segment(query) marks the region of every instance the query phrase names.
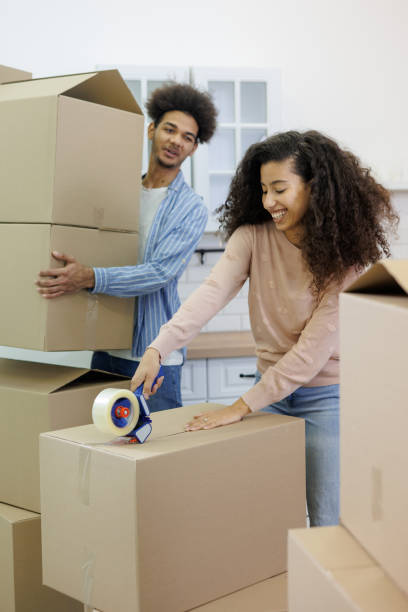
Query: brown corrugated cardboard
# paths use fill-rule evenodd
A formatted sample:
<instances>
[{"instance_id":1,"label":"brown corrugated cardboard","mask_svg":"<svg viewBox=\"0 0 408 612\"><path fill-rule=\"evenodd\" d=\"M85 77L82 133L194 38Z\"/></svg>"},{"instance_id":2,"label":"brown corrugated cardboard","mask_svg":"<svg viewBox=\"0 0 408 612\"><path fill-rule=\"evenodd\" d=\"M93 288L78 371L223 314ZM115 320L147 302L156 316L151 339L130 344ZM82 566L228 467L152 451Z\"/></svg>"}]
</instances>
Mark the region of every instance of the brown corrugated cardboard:
<instances>
[{"instance_id":1,"label":"brown corrugated cardboard","mask_svg":"<svg viewBox=\"0 0 408 612\"><path fill-rule=\"evenodd\" d=\"M117 70L34 80L3 85L0 90L0 222L33 223L45 223L91 227L116 230L137 231L143 131L143 117L139 107Z\"/></svg>"},{"instance_id":2,"label":"brown corrugated cardboard","mask_svg":"<svg viewBox=\"0 0 408 612\"><path fill-rule=\"evenodd\" d=\"M407 409L408 387L407 367L408 321L408 261L383 261L374 266L345 292L340 297L341 357L341 519L344 524L408 595L408 490L402 483L406 482L408 466L408 447L407 443L408 413Z\"/></svg>"},{"instance_id":3,"label":"brown corrugated cardboard","mask_svg":"<svg viewBox=\"0 0 408 612\"><path fill-rule=\"evenodd\" d=\"M291 530L288 539L288 602L290 612L408 612L408 600L392 581L345 528L341 526Z\"/></svg>"},{"instance_id":4,"label":"brown corrugated cardboard","mask_svg":"<svg viewBox=\"0 0 408 612\"><path fill-rule=\"evenodd\" d=\"M194 609L194 611L201 612L287 612L287 574L283 573L269 579L240 590L236 592Z\"/></svg>"},{"instance_id":5,"label":"brown corrugated cardboard","mask_svg":"<svg viewBox=\"0 0 408 612\"><path fill-rule=\"evenodd\" d=\"M286 537L288 527L305 524L304 422L300 419L258 413L236 424L207 431L183 432L184 423L204 408L218 407L213 404L199 404L153 414L153 434L144 445L128 445L122 440L106 443L107 436L99 433L93 425L44 434L40 438L41 500L43 527L43 568L45 584L106 612L154 612L161 610L176 612L187 610L278 574L286 570ZM60 558L60 550L64 550L63 564Z\"/></svg>"},{"instance_id":6,"label":"brown corrugated cardboard","mask_svg":"<svg viewBox=\"0 0 408 612\"><path fill-rule=\"evenodd\" d=\"M38 449L40 432L92 423L91 411L94 399L99 392L107 387L129 387L129 381L123 377L84 369L37 363L32 363L7 359L0 359L0 501L33 511L40 511L39 454Z\"/></svg>"},{"instance_id":7,"label":"brown corrugated cardboard","mask_svg":"<svg viewBox=\"0 0 408 612\"><path fill-rule=\"evenodd\" d=\"M41 523L39 515L31 512L0 503L0 612L83 612L83 604L42 585L41 550Z\"/></svg>"},{"instance_id":8,"label":"brown corrugated cardboard","mask_svg":"<svg viewBox=\"0 0 408 612\"><path fill-rule=\"evenodd\" d=\"M32 79L32 73L2 65L0 65L0 84L4 83Z\"/></svg>"},{"instance_id":9,"label":"brown corrugated cardboard","mask_svg":"<svg viewBox=\"0 0 408 612\"><path fill-rule=\"evenodd\" d=\"M40 270L62 265L51 257L52 250L72 255L85 265L97 267L133 265L137 264L137 233L111 232L86 228L29 224L0 224L0 260L8 264L3 266L0 330L0 345L50 351L67 350L89 350L123 348L131 348L134 319L134 299L92 294L85 290L75 294L47 300L38 293L34 283Z\"/></svg>"}]
</instances>

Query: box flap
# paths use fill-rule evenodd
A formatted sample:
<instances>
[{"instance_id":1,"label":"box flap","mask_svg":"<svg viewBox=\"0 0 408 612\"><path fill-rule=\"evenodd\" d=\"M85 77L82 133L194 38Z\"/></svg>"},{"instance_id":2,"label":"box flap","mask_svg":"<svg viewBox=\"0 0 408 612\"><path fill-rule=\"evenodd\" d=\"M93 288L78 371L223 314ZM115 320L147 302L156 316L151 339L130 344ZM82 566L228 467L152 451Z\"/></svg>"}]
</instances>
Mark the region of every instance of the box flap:
<instances>
[{"instance_id":1,"label":"box flap","mask_svg":"<svg viewBox=\"0 0 408 612\"><path fill-rule=\"evenodd\" d=\"M89 78L78 83L69 89L65 90L64 95L75 98L104 105L110 107L142 115L143 114L139 106L120 74L118 70L108 70L90 74Z\"/></svg>"},{"instance_id":2,"label":"box flap","mask_svg":"<svg viewBox=\"0 0 408 612\"><path fill-rule=\"evenodd\" d=\"M48 394L66 387L74 382L88 383L100 383L106 380L106 386L109 386L109 380L118 380L123 379L125 387L129 379L125 377L96 370L90 370L87 368L80 368L50 364L23 361L11 359L0 359L0 387Z\"/></svg>"},{"instance_id":3,"label":"box flap","mask_svg":"<svg viewBox=\"0 0 408 612\"><path fill-rule=\"evenodd\" d=\"M40 518L40 514L36 513L9 505L8 504L0 503L0 521L1 519L11 524L27 520L31 520L36 518Z\"/></svg>"},{"instance_id":4,"label":"box flap","mask_svg":"<svg viewBox=\"0 0 408 612\"><path fill-rule=\"evenodd\" d=\"M141 110L129 89L117 70L107 70L105 71L36 79L14 83L4 84L0 89L0 102L25 98L55 96L62 94L71 97L142 115Z\"/></svg>"},{"instance_id":5,"label":"box flap","mask_svg":"<svg viewBox=\"0 0 408 612\"><path fill-rule=\"evenodd\" d=\"M346 289L344 293L358 293L381 294L397 295L408 294L408 260L382 260L371 267Z\"/></svg>"},{"instance_id":6,"label":"box flap","mask_svg":"<svg viewBox=\"0 0 408 612\"><path fill-rule=\"evenodd\" d=\"M72 444L77 444L103 452L127 457L132 460L141 460L160 455L176 452L197 446L217 443L241 436L251 435L262 430L266 432L271 428L276 429L295 425L301 427L303 436L304 421L299 418L276 415L271 416L260 412L250 415L240 422L218 428L193 432L184 432L184 425L205 406L206 410L215 410L222 405L207 403L192 405L170 410L152 413L152 433L145 444L129 444L129 439L122 437L115 437L110 434L99 431L94 424L79 426L42 433L40 437L56 438Z\"/></svg>"}]
</instances>

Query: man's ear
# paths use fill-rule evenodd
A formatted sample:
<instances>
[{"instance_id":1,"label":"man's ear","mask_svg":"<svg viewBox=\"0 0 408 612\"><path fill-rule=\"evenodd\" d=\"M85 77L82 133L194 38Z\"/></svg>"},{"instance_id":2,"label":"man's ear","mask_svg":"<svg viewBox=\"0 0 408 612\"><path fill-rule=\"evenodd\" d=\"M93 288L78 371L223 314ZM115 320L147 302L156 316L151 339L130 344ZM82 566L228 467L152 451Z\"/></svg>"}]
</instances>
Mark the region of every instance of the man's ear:
<instances>
[{"instance_id":1,"label":"man's ear","mask_svg":"<svg viewBox=\"0 0 408 612\"><path fill-rule=\"evenodd\" d=\"M148 124L147 135L149 140L152 140L153 138L156 126L155 126L154 122L152 122Z\"/></svg>"},{"instance_id":2,"label":"man's ear","mask_svg":"<svg viewBox=\"0 0 408 612\"><path fill-rule=\"evenodd\" d=\"M192 156L195 152L198 146L198 142L196 141L192 150L189 155L190 156Z\"/></svg>"}]
</instances>

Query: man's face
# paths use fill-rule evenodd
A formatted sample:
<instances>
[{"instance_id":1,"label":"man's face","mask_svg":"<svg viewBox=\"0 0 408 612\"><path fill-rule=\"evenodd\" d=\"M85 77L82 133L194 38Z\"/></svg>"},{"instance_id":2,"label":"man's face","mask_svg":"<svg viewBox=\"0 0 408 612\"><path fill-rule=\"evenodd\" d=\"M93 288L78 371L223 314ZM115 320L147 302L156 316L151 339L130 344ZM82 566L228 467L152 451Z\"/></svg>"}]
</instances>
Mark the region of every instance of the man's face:
<instances>
[{"instance_id":1,"label":"man's face","mask_svg":"<svg viewBox=\"0 0 408 612\"><path fill-rule=\"evenodd\" d=\"M160 123L156 126L152 122L148 127L148 136L152 143L151 154L160 166L167 168L178 168L186 158L194 153L197 147L197 138L199 127L196 121L192 116L181 111L176 110L167 112L161 118Z\"/></svg>"}]
</instances>

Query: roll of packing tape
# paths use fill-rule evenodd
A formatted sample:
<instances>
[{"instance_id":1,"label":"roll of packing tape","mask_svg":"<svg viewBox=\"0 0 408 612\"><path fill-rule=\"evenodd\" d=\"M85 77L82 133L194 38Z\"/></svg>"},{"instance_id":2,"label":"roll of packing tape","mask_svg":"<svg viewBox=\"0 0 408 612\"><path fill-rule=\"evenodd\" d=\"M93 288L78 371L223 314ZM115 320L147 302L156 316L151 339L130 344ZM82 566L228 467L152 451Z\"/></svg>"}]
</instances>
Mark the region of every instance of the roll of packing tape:
<instances>
[{"instance_id":1,"label":"roll of packing tape","mask_svg":"<svg viewBox=\"0 0 408 612\"><path fill-rule=\"evenodd\" d=\"M100 392L95 399L92 408L92 415L93 421L97 428L104 432L112 434L116 436L125 436L132 431L135 427L139 418L139 406L137 398L131 390L108 388ZM123 413L123 407L128 416L118 416L117 413Z\"/></svg>"}]
</instances>

